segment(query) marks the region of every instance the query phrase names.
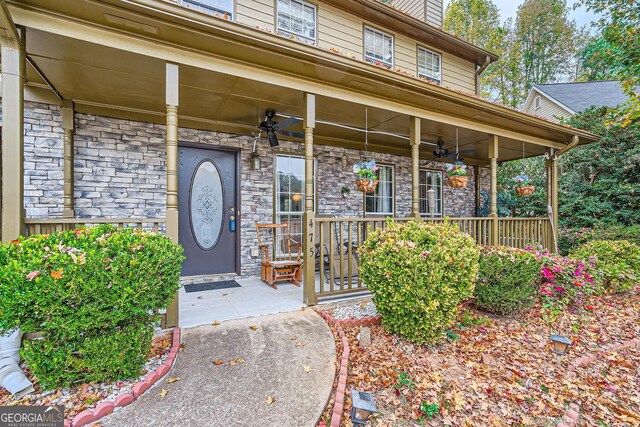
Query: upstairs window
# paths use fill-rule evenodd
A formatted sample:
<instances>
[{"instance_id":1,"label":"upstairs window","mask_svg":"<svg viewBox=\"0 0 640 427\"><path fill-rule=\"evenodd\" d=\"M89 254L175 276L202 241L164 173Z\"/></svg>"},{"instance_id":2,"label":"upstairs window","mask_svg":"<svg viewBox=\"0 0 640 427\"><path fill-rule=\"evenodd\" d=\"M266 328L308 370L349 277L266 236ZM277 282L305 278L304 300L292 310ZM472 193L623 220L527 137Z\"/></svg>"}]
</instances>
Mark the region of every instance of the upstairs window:
<instances>
[{"instance_id":1,"label":"upstairs window","mask_svg":"<svg viewBox=\"0 0 640 427\"><path fill-rule=\"evenodd\" d=\"M303 1L295 0L277 0L277 33L285 37L296 39L303 42L314 45L316 42L316 7Z\"/></svg>"},{"instance_id":2,"label":"upstairs window","mask_svg":"<svg viewBox=\"0 0 640 427\"><path fill-rule=\"evenodd\" d=\"M418 47L418 76L425 78L440 84L441 82L441 55L435 52L429 50L422 47Z\"/></svg>"},{"instance_id":3,"label":"upstairs window","mask_svg":"<svg viewBox=\"0 0 640 427\"><path fill-rule=\"evenodd\" d=\"M540 96L535 96L534 101L534 107L536 110L540 108L541 106L541 101Z\"/></svg>"},{"instance_id":4,"label":"upstairs window","mask_svg":"<svg viewBox=\"0 0 640 427\"><path fill-rule=\"evenodd\" d=\"M233 18L234 5L233 0L181 0L180 4L185 7L205 13L213 15L226 15L228 19L232 20Z\"/></svg>"},{"instance_id":5,"label":"upstairs window","mask_svg":"<svg viewBox=\"0 0 640 427\"><path fill-rule=\"evenodd\" d=\"M364 57L365 61L378 65L382 65L391 68L393 67L393 48L394 42L392 36L383 32L370 27L365 27L364 32Z\"/></svg>"}]
</instances>

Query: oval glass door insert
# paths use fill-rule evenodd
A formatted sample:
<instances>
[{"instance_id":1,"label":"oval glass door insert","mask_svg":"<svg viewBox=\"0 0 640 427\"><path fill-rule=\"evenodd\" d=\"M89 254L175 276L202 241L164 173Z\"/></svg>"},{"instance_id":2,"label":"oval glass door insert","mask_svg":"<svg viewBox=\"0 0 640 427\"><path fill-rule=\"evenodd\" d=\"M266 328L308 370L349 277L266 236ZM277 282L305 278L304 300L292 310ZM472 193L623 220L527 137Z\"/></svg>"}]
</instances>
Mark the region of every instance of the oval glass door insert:
<instances>
[{"instance_id":1,"label":"oval glass door insert","mask_svg":"<svg viewBox=\"0 0 640 427\"><path fill-rule=\"evenodd\" d=\"M219 239L222 229L222 225L224 206L223 188L220 174L217 168L211 160L205 160L199 164L194 173L191 184L190 193L190 220L192 232L197 243L203 250L209 250L213 248Z\"/></svg>"}]
</instances>

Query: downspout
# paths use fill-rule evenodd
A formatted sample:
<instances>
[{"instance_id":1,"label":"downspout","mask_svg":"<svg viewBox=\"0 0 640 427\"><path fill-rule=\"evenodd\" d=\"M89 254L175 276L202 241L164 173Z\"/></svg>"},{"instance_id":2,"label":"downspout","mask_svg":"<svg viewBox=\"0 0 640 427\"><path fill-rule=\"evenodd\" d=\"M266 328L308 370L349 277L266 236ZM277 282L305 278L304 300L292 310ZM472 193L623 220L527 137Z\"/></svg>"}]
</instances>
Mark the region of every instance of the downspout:
<instances>
[{"instance_id":1,"label":"downspout","mask_svg":"<svg viewBox=\"0 0 640 427\"><path fill-rule=\"evenodd\" d=\"M485 59L484 63L478 68L475 74L475 83L476 95L480 96L480 76L485 69L491 64L491 60L489 56L486 56Z\"/></svg>"},{"instance_id":2,"label":"downspout","mask_svg":"<svg viewBox=\"0 0 640 427\"><path fill-rule=\"evenodd\" d=\"M19 366L20 357L19 352L21 344L22 334L19 329L0 337L0 385L17 398L20 398L25 395L34 391L33 385L26 377L24 373Z\"/></svg>"},{"instance_id":3,"label":"downspout","mask_svg":"<svg viewBox=\"0 0 640 427\"><path fill-rule=\"evenodd\" d=\"M551 155L545 155L545 159L546 158L556 161L559 157L575 147L579 144L579 136L574 135L571 142L567 145L561 149L556 152L551 151ZM554 213L553 208L549 203L547 207L547 212L549 217L552 230L553 238L554 238L555 248L558 248L558 239L557 234L556 225L554 221ZM555 178L558 183L557 176L556 178Z\"/></svg>"}]
</instances>

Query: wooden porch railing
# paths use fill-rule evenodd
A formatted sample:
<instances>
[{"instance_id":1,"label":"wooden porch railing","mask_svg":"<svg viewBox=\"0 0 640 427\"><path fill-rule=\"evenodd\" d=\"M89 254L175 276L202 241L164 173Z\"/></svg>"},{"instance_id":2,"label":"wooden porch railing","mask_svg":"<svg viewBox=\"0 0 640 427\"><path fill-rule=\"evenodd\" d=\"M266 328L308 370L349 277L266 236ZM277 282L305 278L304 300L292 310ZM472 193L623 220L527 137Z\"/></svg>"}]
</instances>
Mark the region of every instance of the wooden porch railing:
<instances>
[{"instance_id":1,"label":"wooden porch railing","mask_svg":"<svg viewBox=\"0 0 640 427\"><path fill-rule=\"evenodd\" d=\"M25 219L26 232L26 236L30 236L36 234L49 234L56 231L61 231L73 229L81 225L113 224L120 228L127 226L139 229L145 229L158 232L161 224L165 223L165 218L142 218L138 219L130 218L101 219L95 218L68 218L50 219L29 218Z\"/></svg>"},{"instance_id":2,"label":"wooden porch railing","mask_svg":"<svg viewBox=\"0 0 640 427\"><path fill-rule=\"evenodd\" d=\"M320 279L313 284L316 297L329 297L343 294L364 292L368 290L358 275L359 260L357 250L362 244L372 230L385 227L385 218L316 218L315 236L315 268ZM481 245L492 245L492 231L494 226L498 227L499 241L494 244L523 248L528 245L542 245L546 248L550 248L551 234L549 220L544 218L499 218L496 225L493 218L470 218L450 218L446 219L470 235ZM422 218L426 221L443 222L446 218ZM393 218L400 222L408 221L412 218Z\"/></svg>"}]
</instances>

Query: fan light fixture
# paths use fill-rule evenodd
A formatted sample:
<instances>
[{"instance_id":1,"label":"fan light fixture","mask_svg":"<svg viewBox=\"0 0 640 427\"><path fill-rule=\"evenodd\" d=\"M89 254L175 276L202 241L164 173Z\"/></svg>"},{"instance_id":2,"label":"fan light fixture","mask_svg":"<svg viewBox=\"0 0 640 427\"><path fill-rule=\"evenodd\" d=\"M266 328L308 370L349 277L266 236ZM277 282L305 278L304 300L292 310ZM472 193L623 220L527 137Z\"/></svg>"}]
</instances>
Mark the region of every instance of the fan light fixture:
<instances>
[{"instance_id":1,"label":"fan light fixture","mask_svg":"<svg viewBox=\"0 0 640 427\"><path fill-rule=\"evenodd\" d=\"M267 137L269 144L271 147L275 147L279 146L279 142L277 136L273 130L271 129L270 128L267 132Z\"/></svg>"}]
</instances>

